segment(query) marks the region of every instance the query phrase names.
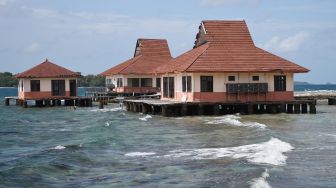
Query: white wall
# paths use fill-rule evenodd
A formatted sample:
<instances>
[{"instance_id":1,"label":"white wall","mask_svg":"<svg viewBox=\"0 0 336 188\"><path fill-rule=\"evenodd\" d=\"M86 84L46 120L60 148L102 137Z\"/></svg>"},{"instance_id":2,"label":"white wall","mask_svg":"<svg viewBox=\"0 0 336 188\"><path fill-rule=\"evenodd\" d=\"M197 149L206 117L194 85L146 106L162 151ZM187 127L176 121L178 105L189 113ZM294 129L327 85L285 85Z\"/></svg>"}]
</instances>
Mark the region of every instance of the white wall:
<instances>
[{"instance_id":1,"label":"white wall","mask_svg":"<svg viewBox=\"0 0 336 188\"><path fill-rule=\"evenodd\" d=\"M123 75L119 74L119 75L106 76L106 79L112 79L112 83L116 86L117 86L117 78L123 78L123 86L128 86L127 81L128 78L152 78L152 87L156 87L156 78L161 78L161 76L157 75L159 76L147 75L137 75L133 74L127 75ZM162 83L162 80L161 81Z\"/></svg>"}]
</instances>

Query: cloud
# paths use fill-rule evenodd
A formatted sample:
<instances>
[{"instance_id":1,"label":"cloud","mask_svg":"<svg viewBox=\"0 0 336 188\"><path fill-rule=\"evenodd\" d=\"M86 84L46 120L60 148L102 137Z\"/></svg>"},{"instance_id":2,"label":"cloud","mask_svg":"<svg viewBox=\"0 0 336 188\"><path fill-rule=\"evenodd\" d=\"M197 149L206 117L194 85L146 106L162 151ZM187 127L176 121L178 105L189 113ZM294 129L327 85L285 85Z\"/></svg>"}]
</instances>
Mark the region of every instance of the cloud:
<instances>
[{"instance_id":1,"label":"cloud","mask_svg":"<svg viewBox=\"0 0 336 188\"><path fill-rule=\"evenodd\" d=\"M306 32L300 32L292 36L282 39L280 37L276 36L270 39L263 47L264 48L268 50L282 52L291 52L299 50L303 45L310 37L310 34Z\"/></svg>"},{"instance_id":2,"label":"cloud","mask_svg":"<svg viewBox=\"0 0 336 188\"><path fill-rule=\"evenodd\" d=\"M31 44L24 48L24 52L29 53L33 53L39 50L40 48L40 44L39 44L35 42Z\"/></svg>"},{"instance_id":3,"label":"cloud","mask_svg":"<svg viewBox=\"0 0 336 188\"><path fill-rule=\"evenodd\" d=\"M259 0L201 0L200 3L201 5L206 6L211 6L226 5L239 4L244 3L253 4L257 4L261 1Z\"/></svg>"}]
</instances>

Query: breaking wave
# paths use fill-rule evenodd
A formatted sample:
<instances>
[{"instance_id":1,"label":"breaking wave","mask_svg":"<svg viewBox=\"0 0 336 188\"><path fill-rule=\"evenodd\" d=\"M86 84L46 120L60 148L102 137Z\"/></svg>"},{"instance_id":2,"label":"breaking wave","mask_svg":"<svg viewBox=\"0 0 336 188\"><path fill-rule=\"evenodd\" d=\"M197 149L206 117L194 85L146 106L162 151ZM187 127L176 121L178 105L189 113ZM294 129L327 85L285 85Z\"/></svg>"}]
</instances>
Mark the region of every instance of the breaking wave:
<instances>
[{"instance_id":1,"label":"breaking wave","mask_svg":"<svg viewBox=\"0 0 336 188\"><path fill-rule=\"evenodd\" d=\"M251 183L251 188L271 188L271 187L266 180L269 176L268 171L266 168L265 170L262 174L261 177L257 178L251 180L250 185Z\"/></svg>"},{"instance_id":2,"label":"breaking wave","mask_svg":"<svg viewBox=\"0 0 336 188\"><path fill-rule=\"evenodd\" d=\"M97 109L93 109L89 111L96 112L112 112L124 110L120 107L116 107L118 108L111 108Z\"/></svg>"},{"instance_id":3,"label":"breaking wave","mask_svg":"<svg viewBox=\"0 0 336 188\"><path fill-rule=\"evenodd\" d=\"M138 119L144 121L148 121L147 120L152 118L152 116L148 115L145 116Z\"/></svg>"},{"instance_id":4,"label":"breaking wave","mask_svg":"<svg viewBox=\"0 0 336 188\"><path fill-rule=\"evenodd\" d=\"M153 152L129 152L131 153L126 153L125 156L133 157L137 157L146 156L154 155L157 153Z\"/></svg>"},{"instance_id":5,"label":"breaking wave","mask_svg":"<svg viewBox=\"0 0 336 188\"><path fill-rule=\"evenodd\" d=\"M160 157L174 159L184 158L192 160L216 159L221 158L230 157L236 159L245 159L251 163L260 164L264 164L281 166L286 164L287 156L284 155L285 152L288 152L294 149L290 144L282 141L276 138L271 138L269 141L257 144L245 145L236 147L218 148L189 149L171 150L168 154L155 157L162 158ZM142 155L147 153L134 152L126 154L126 156L137 156L137 154ZM150 152L150 155L154 155L156 153Z\"/></svg>"},{"instance_id":6,"label":"breaking wave","mask_svg":"<svg viewBox=\"0 0 336 188\"><path fill-rule=\"evenodd\" d=\"M56 146L50 149L58 150L62 150L66 148L65 146L59 145L57 146Z\"/></svg>"},{"instance_id":7,"label":"breaking wave","mask_svg":"<svg viewBox=\"0 0 336 188\"><path fill-rule=\"evenodd\" d=\"M220 124L224 124L233 126L248 127L252 127L259 128L263 129L267 127L265 124L263 124L256 122L242 122L240 121L241 117L236 115L224 115L226 116L215 117L214 120L209 120L205 123L208 124L215 124L213 125Z\"/></svg>"}]
</instances>

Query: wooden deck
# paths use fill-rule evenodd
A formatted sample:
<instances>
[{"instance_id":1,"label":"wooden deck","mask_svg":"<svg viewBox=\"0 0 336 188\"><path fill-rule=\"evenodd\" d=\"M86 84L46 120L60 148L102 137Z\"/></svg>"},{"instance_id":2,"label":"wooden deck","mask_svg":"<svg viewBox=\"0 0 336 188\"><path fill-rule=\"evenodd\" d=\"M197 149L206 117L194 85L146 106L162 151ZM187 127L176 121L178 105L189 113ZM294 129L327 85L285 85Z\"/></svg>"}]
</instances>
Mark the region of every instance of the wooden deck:
<instances>
[{"instance_id":1,"label":"wooden deck","mask_svg":"<svg viewBox=\"0 0 336 188\"><path fill-rule=\"evenodd\" d=\"M50 98L30 99L19 99L19 98L15 96L10 96L12 97L5 97L5 105L8 106L12 103L9 101L14 101L16 105L26 108L29 107L29 103L32 102L35 104L31 106L38 107L44 107L63 106L67 106L86 107L92 107L92 98L90 97L64 97Z\"/></svg>"},{"instance_id":2,"label":"wooden deck","mask_svg":"<svg viewBox=\"0 0 336 188\"><path fill-rule=\"evenodd\" d=\"M296 93L295 95L295 99L298 100L328 100L328 105L336 105L336 92L306 92L304 93Z\"/></svg>"},{"instance_id":3,"label":"wooden deck","mask_svg":"<svg viewBox=\"0 0 336 188\"><path fill-rule=\"evenodd\" d=\"M274 101L252 102L235 102L231 103L213 102L184 102L186 103L170 101L152 100L124 100L123 103L127 111L140 112L146 114L156 114L166 116L172 116L207 115L219 115L240 113L241 114L259 114L268 113L272 114L281 113L294 113L298 114L300 113L304 114L310 112L308 113L315 114L316 112L316 100L304 100L282 101Z\"/></svg>"}]
</instances>

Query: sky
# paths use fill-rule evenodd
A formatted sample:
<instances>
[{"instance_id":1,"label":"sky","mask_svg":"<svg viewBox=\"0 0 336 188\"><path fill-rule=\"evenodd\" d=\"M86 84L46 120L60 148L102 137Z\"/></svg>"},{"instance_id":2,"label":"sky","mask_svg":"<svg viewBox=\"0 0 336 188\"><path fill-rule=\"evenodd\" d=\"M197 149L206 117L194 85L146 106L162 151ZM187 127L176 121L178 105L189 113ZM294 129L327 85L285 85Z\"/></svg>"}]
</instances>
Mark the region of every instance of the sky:
<instances>
[{"instance_id":1,"label":"sky","mask_svg":"<svg viewBox=\"0 0 336 188\"><path fill-rule=\"evenodd\" d=\"M203 20L245 20L256 45L277 55L310 69L309 73L295 74L295 80L313 83L336 83L336 0L171 0L167 1L161 0L65 0L0 0L0 72L18 73L30 68L42 62L47 58L52 62L83 74L98 74L132 57L136 43L137 38L162 38L167 39L173 58L193 47L199 24Z\"/></svg>"}]
</instances>

